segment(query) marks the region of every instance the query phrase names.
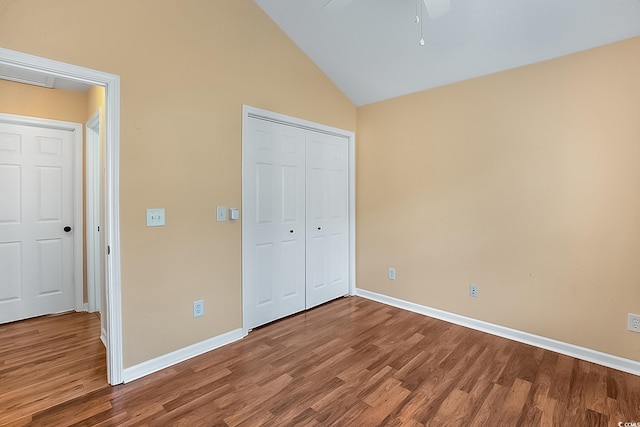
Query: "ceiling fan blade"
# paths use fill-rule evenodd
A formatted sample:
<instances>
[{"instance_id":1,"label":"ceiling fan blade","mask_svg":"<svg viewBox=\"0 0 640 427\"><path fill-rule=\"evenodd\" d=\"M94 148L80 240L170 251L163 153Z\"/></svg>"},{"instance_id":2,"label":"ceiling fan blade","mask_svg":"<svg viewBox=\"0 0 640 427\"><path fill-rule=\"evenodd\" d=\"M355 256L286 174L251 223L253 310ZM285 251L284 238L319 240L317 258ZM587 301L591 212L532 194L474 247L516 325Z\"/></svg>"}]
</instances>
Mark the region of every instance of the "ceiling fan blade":
<instances>
[{"instance_id":1,"label":"ceiling fan blade","mask_svg":"<svg viewBox=\"0 0 640 427\"><path fill-rule=\"evenodd\" d=\"M323 7L328 10L338 10L343 8L349 5L353 0L327 0L324 5Z\"/></svg>"},{"instance_id":2,"label":"ceiling fan blade","mask_svg":"<svg viewBox=\"0 0 640 427\"><path fill-rule=\"evenodd\" d=\"M451 0L424 0L425 7L430 18L435 19L440 17L444 15L451 10Z\"/></svg>"}]
</instances>

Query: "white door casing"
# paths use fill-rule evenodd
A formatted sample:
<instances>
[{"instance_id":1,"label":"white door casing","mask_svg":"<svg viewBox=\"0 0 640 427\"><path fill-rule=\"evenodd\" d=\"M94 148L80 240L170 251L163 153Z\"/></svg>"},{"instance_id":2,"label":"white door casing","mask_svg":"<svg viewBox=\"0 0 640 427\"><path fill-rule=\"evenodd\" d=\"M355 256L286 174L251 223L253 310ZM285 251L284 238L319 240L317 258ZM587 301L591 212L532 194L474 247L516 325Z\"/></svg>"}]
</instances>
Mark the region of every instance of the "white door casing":
<instances>
[{"instance_id":1,"label":"white door casing","mask_svg":"<svg viewBox=\"0 0 640 427\"><path fill-rule=\"evenodd\" d=\"M88 308L89 312L101 312L102 308L101 295L101 257L103 256L100 243L101 241L99 228L101 215L100 178L101 174L100 167L100 109L89 120L86 125L85 164L85 174L86 180L85 192L86 238L87 292Z\"/></svg>"},{"instance_id":2,"label":"white door casing","mask_svg":"<svg viewBox=\"0 0 640 427\"><path fill-rule=\"evenodd\" d=\"M0 120L0 227L0 269L3 273L0 278L0 324L46 314L82 309L82 231L81 160L82 128L81 124L2 114Z\"/></svg>"},{"instance_id":3,"label":"white door casing","mask_svg":"<svg viewBox=\"0 0 640 427\"><path fill-rule=\"evenodd\" d=\"M243 106L243 267L243 327L245 332L254 327L355 291L355 209L354 133L247 106ZM269 278L276 278L284 273L275 273L269 269L289 271L289 275L303 278L296 281L296 297L303 288L304 300L279 311L266 308L270 304L260 305L259 301L267 301L281 282L271 283ZM288 239L299 234L302 226L304 236L296 236L296 252L281 252L281 262L268 262L273 256L265 256L263 262L258 262L257 250L261 222L265 229L279 230L270 233ZM284 220L276 227L269 227L270 220L259 219L259 203L272 206L273 216ZM281 176L294 176L292 164L296 165L296 185L282 185L288 181ZM296 161L278 160L278 156L287 152L296 152ZM261 180L257 171L261 169L269 179ZM287 222L291 217L295 203L296 221ZM275 246L260 247L266 255ZM282 162L277 172L272 172L272 165ZM264 157L267 152L274 158L258 160L258 156ZM304 214L302 222L298 213L301 209ZM316 191L318 196L306 197ZM260 182L264 183L264 188L259 190ZM292 188L297 188L294 198ZM309 252L316 255L312 260ZM263 148L257 150L259 143ZM259 297L261 292L267 296Z\"/></svg>"},{"instance_id":4,"label":"white door casing","mask_svg":"<svg viewBox=\"0 0 640 427\"><path fill-rule=\"evenodd\" d=\"M120 130L120 77L116 75L7 49L0 47L0 65L20 68L54 77L92 85L103 86L105 90L105 141L106 145L105 200L105 226L106 241L110 252L107 256L105 276L106 299L105 304L105 311L107 335L107 372L108 382L113 385L122 383L124 379L122 336L121 274L120 261L119 192L119 152Z\"/></svg>"}]
</instances>

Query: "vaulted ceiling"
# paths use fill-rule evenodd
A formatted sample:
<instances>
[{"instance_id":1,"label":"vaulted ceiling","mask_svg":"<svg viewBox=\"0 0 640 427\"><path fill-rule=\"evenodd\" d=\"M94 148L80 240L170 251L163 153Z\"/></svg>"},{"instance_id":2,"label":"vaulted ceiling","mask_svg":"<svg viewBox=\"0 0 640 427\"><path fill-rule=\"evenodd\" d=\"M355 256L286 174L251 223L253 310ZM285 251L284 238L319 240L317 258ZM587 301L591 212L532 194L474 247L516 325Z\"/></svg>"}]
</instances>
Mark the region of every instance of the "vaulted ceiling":
<instances>
[{"instance_id":1,"label":"vaulted ceiling","mask_svg":"<svg viewBox=\"0 0 640 427\"><path fill-rule=\"evenodd\" d=\"M451 0L452 9L442 17L430 19L425 8L422 14L422 29L425 46L420 46L420 23L415 23L417 10L419 16L421 0L254 0L272 19L357 106L499 71L542 61L640 35L640 0Z\"/></svg>"}]
</instances>

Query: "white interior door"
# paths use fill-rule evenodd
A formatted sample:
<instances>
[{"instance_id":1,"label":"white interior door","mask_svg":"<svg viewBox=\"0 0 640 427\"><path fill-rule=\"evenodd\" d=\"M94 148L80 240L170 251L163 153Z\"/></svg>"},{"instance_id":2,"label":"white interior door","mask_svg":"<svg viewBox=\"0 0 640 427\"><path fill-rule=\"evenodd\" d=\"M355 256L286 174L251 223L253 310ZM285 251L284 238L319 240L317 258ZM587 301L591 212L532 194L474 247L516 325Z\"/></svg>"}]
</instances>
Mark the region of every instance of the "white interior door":
<instances>
[{"instance_id":1,"label":"white interior door","mask_svg":"<svg viewBox=\"0 0 640 427\"><path fill-rule=\"evenodd\" d=\"M305 172L305 132L299 129L257 119L249 119L243 153L243 211L243 280L245 284L246 317L247 327L252 328L303 310L305 306Z\"/></svg>"},{"instance_id":2,"label":"white interior door","mask_svg":"<svg viewBox=\"0 0 640 427\"><path fill-rule=\"evenodd\" d=\"M73 178L74 138L73 132L33 126L0 123L0 323L4 323L45 314L74 310L74 241L72 228L65 232L65 227L74 227Z\"/></svg>"},{"instance_id":3,"label":"white interior door","mask_svg":"<svg viewBox=\"0 0 640 427\"><path fill-rule=\"evenodd\" d=\"M348 140L342 137L314 132L307 132L306 193L306 227L307 231L306 282L306 307L310 308L347 294L349 290L349 217L348 178Z\"/></svg>"}]
</instances>

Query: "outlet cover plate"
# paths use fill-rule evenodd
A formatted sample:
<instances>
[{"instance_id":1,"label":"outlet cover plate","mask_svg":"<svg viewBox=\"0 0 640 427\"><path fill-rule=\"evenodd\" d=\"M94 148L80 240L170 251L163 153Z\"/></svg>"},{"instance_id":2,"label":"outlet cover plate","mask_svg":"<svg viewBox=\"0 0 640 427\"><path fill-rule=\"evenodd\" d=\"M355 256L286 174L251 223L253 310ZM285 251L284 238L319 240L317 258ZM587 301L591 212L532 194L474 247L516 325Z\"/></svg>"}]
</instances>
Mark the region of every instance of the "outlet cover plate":
<instances>
[{"instance_id":1,"label":"outlet cover plate","mask_svg":"<svg viewBox=\"0 0 640 427\"><path fill-rule=\"evenodd\" d=\"M203 316L204 312L204 301L202 300L197 300L199 301L194 301L193 306L193 317L199 317Z\"/></svg>"},{"instance_id":2,"label":"outlet cover plate","mask_svg":"<svg viewBox=\"0 0 640 427\"><path fill-rule=\"evenodd\" d=\"M627 329L630 331L640 333L640 315L629 313L628 314L628 322Z\"/></svg>"},{"instance_id":3,"label":"outlet cover plate","mask_svg":"<svg viewBox=\"0 0 640 427\"><path fill-rule=\"evenodd\" d=\"M388 278L391 280L395 280L396 278L396 272L395 268L391 267L388 270Z\"/></svg>"},{"instance_id":4,"label":"outlet cover plate","mask_svg":"<svg viewBox=\"0 0 640 427\"><path fill-rule=\"evenodd\" d=\"M469 295L472 297L478 297L478 286L474 284L471 284L469 288Z\"/></svg>"}]
</instances>

